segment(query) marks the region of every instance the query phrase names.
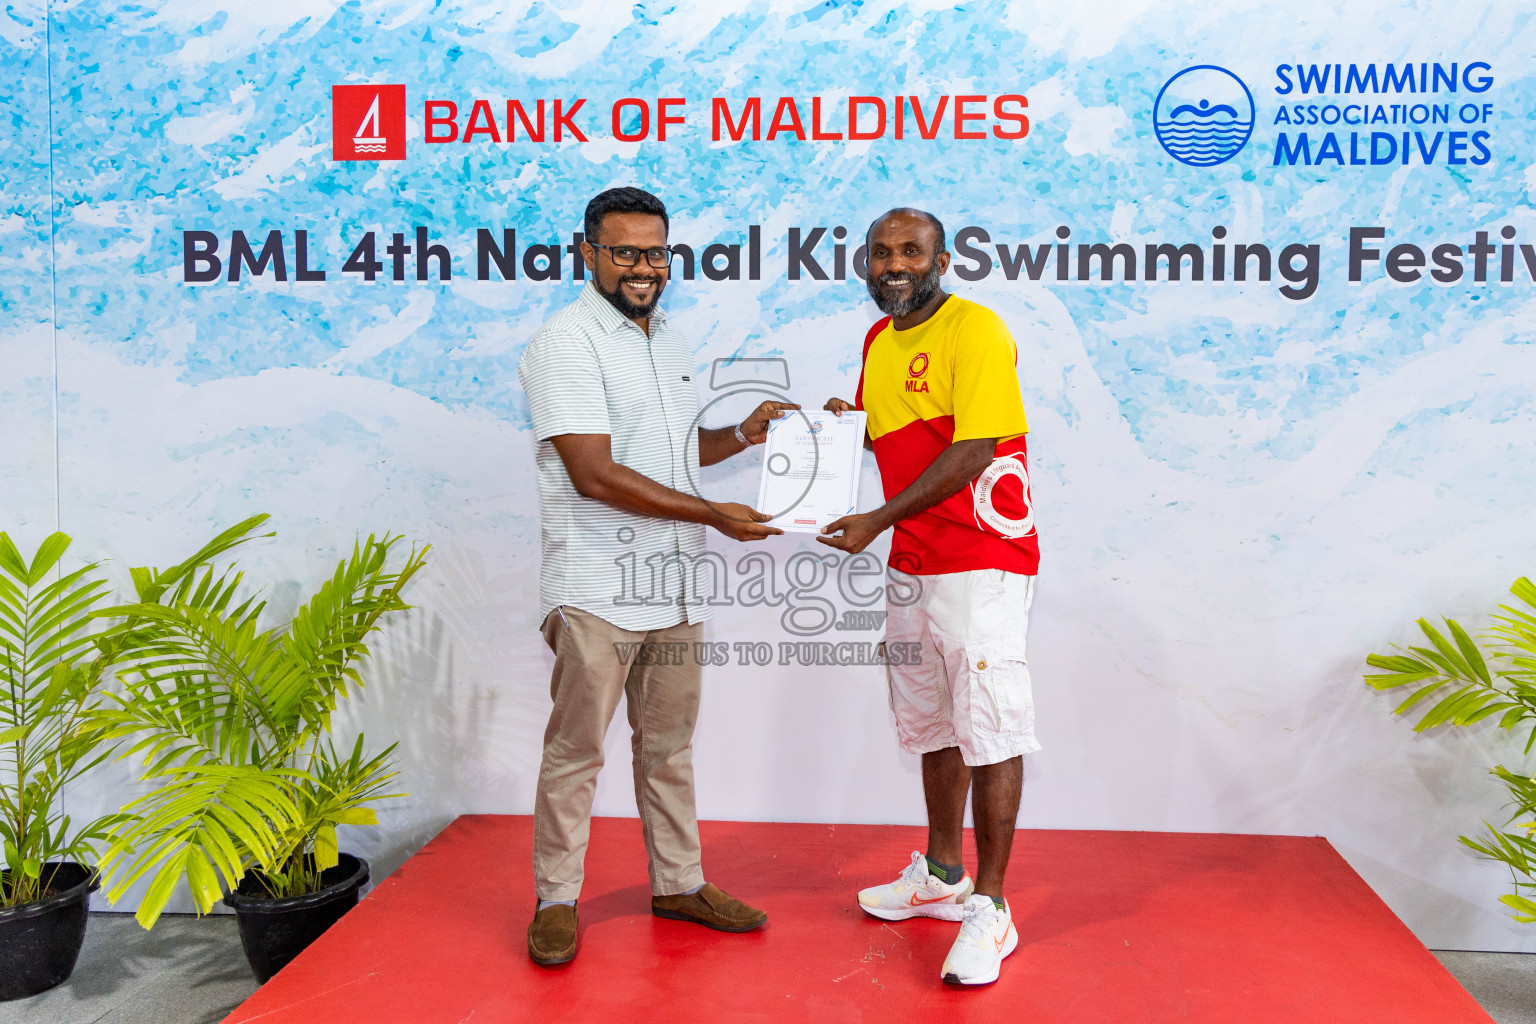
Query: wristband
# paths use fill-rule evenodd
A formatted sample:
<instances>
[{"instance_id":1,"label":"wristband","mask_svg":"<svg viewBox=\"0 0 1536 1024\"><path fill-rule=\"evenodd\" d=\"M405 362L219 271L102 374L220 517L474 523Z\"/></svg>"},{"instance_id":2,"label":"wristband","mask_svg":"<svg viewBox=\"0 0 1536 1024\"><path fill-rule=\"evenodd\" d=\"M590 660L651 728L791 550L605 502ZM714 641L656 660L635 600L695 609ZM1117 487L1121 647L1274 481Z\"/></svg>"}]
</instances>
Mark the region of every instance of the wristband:
<instances>
[{"instance_id":1,"label":"wristband","mask_svg":"<svg viewBox=\"0 0 1536 1024\"><path fill-rule=\"evenodd\" d=\"M748 439L744 434L739 424L733 427L734 434L737 441L745 447L750 447L752 443Z\"/></svg>"}]
</instances>

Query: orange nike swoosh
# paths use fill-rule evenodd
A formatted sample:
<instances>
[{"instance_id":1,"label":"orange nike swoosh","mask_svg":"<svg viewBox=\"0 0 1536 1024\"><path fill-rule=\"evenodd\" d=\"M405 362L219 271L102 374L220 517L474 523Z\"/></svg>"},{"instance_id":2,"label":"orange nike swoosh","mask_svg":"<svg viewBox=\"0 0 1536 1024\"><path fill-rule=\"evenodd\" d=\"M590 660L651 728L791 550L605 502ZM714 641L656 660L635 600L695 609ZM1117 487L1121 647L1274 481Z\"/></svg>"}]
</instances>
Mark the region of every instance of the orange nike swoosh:
<instances>
[{"instance_id":1,"label":"orange nike swoosh","mask_svg":"<svg viewBox=\"0 0 1536 1024\"><path fill-rule=\"evenodd\" d=\"M997 950L1000 952L1006 940L1006 931L1002 938L998 938L994 940L995 944Z\"/></svg>"},{"instance_id":2,"label":"orange nike swoosh","mask_svg":"<svg viewBox=\"0 0 1536 1024\"><path fill-rule=\"evenodd\" d=\"M921 899L914 893L910 898L910 905L917 906L947 901L953 901L954 896L944 896L928 899Z\"/></svg>"}]
</instances>

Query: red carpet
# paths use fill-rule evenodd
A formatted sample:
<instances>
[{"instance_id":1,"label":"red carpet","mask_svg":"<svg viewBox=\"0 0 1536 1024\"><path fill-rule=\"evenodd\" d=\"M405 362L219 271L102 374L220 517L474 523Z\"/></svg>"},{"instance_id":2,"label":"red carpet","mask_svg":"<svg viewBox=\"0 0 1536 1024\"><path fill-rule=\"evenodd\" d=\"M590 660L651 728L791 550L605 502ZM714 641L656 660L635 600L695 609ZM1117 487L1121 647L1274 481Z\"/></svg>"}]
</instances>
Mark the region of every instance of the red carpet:
<instances>
[{"instance_id":1,"label":"red carpet","mask_svg":"<svg viewBox=\"0 0 1536 1024\"><path fill-rule=\"evenodd\" d=\"M853 903L857 888L893 878L922 844L923 830L911 827L702 822L706 871L713 882L769 912L768 927L741 936L652 917L637 820L595 819L581 909L582 949L573 964L549 971L527 960L523 935L532 911L529 817L461 817L388 879L324 937L232 1014L229 1021L371 1024L453 1022L825 1021L1064 1022L1350 1022L1481 1022L1491 1020L1322 838L1110 832L1020 831L1010 869L1010 899L1021 941L995 986L953 991L939 980L938 969L958 926L925 919L889 925L864 916Z\"/></svg>"}]
</instances>

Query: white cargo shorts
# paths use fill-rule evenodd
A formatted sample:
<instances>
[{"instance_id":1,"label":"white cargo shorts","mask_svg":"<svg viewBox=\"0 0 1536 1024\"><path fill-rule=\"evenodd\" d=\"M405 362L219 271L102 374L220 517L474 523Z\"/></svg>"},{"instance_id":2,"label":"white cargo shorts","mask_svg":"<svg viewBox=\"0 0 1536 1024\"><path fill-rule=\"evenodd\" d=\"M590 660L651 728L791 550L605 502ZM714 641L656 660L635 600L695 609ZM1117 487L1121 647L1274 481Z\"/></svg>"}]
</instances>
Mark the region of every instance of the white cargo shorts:
<instances>
[{"instance_id":1,"label":"white cargo shorts","mask_svg":"<svg viewBox=\"0 0 1536 1024\"><path fill-rule=\"evenodd\" d=\"M905 643L918 656L888 664L891 705L902 750L918 754L957 746L967 766L992 764L1041 749L1034 736L1034 712L1025 638L1035 578L994 568L916 577L922 593L908 606L887 605L886 643Z\"/></svg>"}]
</instances>

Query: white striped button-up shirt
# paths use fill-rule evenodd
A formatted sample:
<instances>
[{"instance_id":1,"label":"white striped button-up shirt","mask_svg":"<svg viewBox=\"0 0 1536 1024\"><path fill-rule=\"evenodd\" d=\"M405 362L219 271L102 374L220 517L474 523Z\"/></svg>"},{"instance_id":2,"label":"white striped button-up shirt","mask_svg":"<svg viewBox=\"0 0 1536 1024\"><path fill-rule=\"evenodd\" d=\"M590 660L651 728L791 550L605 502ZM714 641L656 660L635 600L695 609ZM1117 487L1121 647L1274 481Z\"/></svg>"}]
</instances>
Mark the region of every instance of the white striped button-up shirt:
<instances>
[{"instance_id":1,"label":"white striped button-up shirt","mask_svg":"<svg viewBox=\"0 0 1536 1024\"><path fill-rule=\"evenodd\" d=\"M636 515L578 494L550 438L564 434L608 434L613 460L673 489L695 494L698 477L699 402L691 347L658 306L649 317L650 336L621 314L588 281L578 299L544 324L528 343L517 371L527 398L535 439L541 523L540 621L556 606L571 605L631 631L656 629L708 619L710 607L691 585L692 571L682 572L706 551L704 525Z\"/></svg>"}]
</instances>

